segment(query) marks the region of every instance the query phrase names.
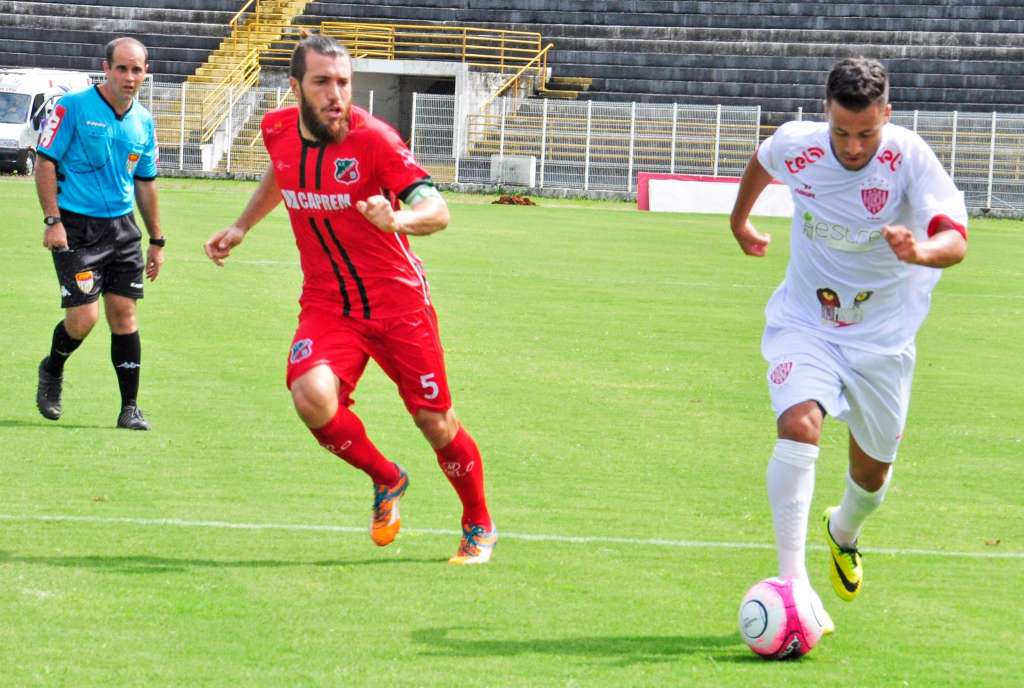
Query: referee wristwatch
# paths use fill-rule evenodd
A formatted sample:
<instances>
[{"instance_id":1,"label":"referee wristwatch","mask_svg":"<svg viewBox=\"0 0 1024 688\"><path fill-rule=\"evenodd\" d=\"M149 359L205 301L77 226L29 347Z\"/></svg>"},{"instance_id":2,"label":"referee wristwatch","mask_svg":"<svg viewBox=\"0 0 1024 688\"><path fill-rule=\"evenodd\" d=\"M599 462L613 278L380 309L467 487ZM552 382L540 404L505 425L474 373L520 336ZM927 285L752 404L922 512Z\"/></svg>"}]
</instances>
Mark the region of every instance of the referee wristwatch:
<instances>
[{"instance_id":1,"label":"referee wristwatch","mask_svg":"<svg viewBox=\"0 0 1024 688\"><path fill-rule=\"evenodd\" d=\"M43 221L45 226L49 227L62 222L62 218L60 216L56 216L46 215Z\"/></svg>"},{"instance_id":2,"label":"referee wristwatch","mask_svg":"<svg viewBox=\"0 0 1024 688\"><path fill-rule=\"evenodd\" d=\"M153 245L161 247L165 247L166 243L166 236L162 236L158 238L149 238L149 245Z\"/></svg>"}]
</instances>

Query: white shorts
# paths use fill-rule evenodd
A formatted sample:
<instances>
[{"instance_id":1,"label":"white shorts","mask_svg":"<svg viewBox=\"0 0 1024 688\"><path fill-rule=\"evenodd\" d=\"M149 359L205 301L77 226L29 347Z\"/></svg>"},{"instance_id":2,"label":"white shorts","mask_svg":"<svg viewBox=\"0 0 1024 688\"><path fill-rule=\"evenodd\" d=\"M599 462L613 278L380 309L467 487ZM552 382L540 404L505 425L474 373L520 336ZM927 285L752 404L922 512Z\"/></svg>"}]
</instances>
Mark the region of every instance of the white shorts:
<instances>
[{"instance_id":1,"label":"white shorts","mask_svg":"<svg viewBox=\"0 0 1024 688\"><path fill-rule=\"evenodd\" d=\"M827 414L846 423L860 448L872 458L889 463L894 462L907 417L915 359L915 348L912 342L901 354L881 355L831 343L799 330L767 326L762 339L762 354L769 364L767 378L771 402L777 418L794 405L810 400L818 401Z\"/></svg>"}]
</instances>

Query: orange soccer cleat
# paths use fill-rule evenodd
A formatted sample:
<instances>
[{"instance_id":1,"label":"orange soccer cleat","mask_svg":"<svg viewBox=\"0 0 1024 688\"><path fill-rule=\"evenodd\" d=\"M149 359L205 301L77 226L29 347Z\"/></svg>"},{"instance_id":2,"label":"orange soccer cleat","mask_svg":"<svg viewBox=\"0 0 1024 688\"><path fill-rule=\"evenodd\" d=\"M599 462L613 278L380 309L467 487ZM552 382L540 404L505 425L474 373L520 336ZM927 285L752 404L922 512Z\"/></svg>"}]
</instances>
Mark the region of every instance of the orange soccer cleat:
<instances>
[{"instance_id":1,"label":"orange soccer cleat","mask_svg":"<svg viewBox=\"0 0 1024 688\"><path fill-rule=\"evenodd\" d=\"M491 557L497 538L497 532L492 523L490 531L481 525L475 525L468 527L463 527L463 533L457 553L449 560L449 564L460 565L474 565L487 563Z\"/></svg>"},{"instance_id":2,"label":"orange soccer cleat","mask_svg":"<svg viewBox=\"0 0 1024 688\"><path fill-rule=\"evenodd\" d=\"M391 486L380 485L374 484L374 501L369 530L371 539L379 546L386 546L392 543L400 530L401 524L399 509L399 501L407 489L409 482L407 473L399 466L399 480Z\"/></svg>"}]
</instances>

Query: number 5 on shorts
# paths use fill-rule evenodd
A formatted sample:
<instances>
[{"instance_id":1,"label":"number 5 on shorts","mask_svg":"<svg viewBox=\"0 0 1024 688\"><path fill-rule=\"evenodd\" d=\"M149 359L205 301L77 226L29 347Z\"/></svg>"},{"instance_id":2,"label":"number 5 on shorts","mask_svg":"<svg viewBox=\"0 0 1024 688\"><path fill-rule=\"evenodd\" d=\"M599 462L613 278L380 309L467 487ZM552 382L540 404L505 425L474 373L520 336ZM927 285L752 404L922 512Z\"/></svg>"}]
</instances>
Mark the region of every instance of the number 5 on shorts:
<instances>
[{"instance_id":1,"label":"number 5 on shorts","mask_svg":"<svg viewBox=\"0 0 1024 688\"><path fill-rule=\"evenodd\" d=\"M432 400L437 398L439 394L439 385L433 380L435 373L430 373L421 376L420 380L421 386L426 390L430 390L424 394L424 398L428 400Z\"/></svg>"}]
</instances>

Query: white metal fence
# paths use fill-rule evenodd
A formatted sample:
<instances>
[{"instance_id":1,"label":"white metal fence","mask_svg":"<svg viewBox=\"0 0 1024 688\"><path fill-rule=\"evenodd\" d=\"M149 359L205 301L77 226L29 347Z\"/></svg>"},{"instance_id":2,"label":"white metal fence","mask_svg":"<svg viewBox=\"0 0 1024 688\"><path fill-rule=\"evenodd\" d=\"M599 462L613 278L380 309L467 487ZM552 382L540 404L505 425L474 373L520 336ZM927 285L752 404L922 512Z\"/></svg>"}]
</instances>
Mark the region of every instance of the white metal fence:
<instances>
[{"instance_id":1,"label":"white metal fence","mask_svg":"<svg viewBox=\"0 0 1024 688\"><path fill-rule=\"evenodd\" d=\"M416 156L438 182L594 192L635 193L637 174L642 171L717 176L739 176L762 134L759 109L703 105L607 103L537 99L498 102L489 115L461 111L455 96L417 94L413 99L411 145ZM287 89L261 87L229 96L230 110L219 113L204 111L209 94L205 87L175 83L155 83L149 79L138 98L155 116L161 149L160 168L167 171L260 175L268 163L259 132L259 123L265 111L293 102ZM1006 210L1024 214L1024 116L990 113L896 112L892 121L917 131L931 146L966 196L968 208ZM355 102L373 111L373 92Z\"/></svg>"}]
</instances>

